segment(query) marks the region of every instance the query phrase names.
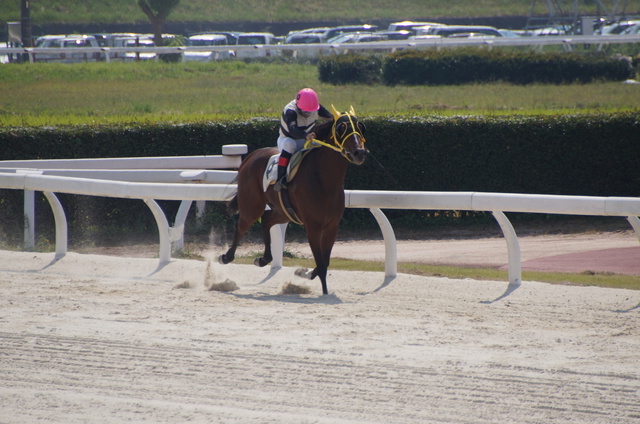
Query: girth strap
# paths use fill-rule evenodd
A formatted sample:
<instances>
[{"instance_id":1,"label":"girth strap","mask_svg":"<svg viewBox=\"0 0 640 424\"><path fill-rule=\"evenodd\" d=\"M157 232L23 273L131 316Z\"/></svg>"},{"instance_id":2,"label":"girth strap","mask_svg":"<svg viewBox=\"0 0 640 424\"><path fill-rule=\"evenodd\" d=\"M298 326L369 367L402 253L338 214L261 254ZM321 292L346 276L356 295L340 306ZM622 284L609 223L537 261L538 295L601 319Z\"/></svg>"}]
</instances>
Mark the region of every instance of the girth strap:
<instances>
[{"instance_id":1,"label":"girth strap","mask_svg":"<svg viewBox=\"0 0 640 424\"><path fill-rule=\"evenodd\" d=\"M278 193L278 198L283 211L289 220L299 225L304 225L299 218L296 213L291 203L289 196L288 190L284 189Z\"/></svg>"}]
</instances>

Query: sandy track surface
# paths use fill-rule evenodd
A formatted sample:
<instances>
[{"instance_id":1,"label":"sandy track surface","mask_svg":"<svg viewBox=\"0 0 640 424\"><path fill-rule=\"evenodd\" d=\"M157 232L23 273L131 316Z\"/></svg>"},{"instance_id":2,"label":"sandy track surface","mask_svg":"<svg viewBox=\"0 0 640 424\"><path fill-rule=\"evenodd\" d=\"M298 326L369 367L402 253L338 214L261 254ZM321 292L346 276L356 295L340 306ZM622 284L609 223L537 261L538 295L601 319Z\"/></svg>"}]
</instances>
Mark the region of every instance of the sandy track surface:
<instances>
[{"instance_id":1,"label":"sandy track surface","mask_svg":"<svg viewBox=\"0 0 640 424\"><path fill-rule=\"evenodd\" d=\"M156 260L71 253L55 263L51 254L0 251L0 423L62 422L67 423L93 422L320 423L544 423L640 423L640 319L640 295L637 291L551 285L529 281L505 296L506 282L484 282L401 275L390 281L377 273L329 271L330 296L320 296L319 282L299 280L288 267L275 273L248 265L210 265L205 262L176 260L159 269ZM303 295L281 294L283 285L289 282L308 285L313 291ZM228 294L207 290L211 282L234 281L240 288Z\"/></svg>"},{"instance_id":2,"label":"sandy track surface","mask_svg":"<svg viewBox=\"0 0 640 424\"><path fill-rule=\"evenodd\" d=\"M500 267L508 264L508 251L506 241L502 236L495 237L481 237L466 239L397 240L398 261L422 263L437 265L455 265ZM616 248L639 247L639 241L634 231L594 232L589 233L522 236L518 238L521 250L522 262L557 255ZM362 260L384 261L385 255L384 240L362 242L358 240L337 242L332 252L332 257ZM313 257L307 243L288 243L285 247L290 252L304 256ZM262 245L250 245L244 247L245 251L261 251Z\"/></svg>"}]
</instances>

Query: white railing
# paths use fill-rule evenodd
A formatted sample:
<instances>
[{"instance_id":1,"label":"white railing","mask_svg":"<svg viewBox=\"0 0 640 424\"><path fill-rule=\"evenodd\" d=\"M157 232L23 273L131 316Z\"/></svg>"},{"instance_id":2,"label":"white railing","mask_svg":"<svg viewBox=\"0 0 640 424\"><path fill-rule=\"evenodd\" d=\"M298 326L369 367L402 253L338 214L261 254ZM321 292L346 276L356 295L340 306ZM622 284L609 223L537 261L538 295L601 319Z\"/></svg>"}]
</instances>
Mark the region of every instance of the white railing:
<instances>
[{"instance_id":1,"label":"white railing","mask_svg":"<svg viewBox=\"0 0 640 424\"><path fill-rule=\"evenodd\" d=\"M508 254L508 272L510 285L518 285L521 281L521 259L519 243L514 229L504 212L511 212L603 216L619 216L626 217L640 240L640 198L520 194L469 192L417 192L395 191L370 191L346 190L346 207L355 208L369 208L381 227L385 241L385 274L389 277L395 276L397 271L396 264L397 253L392 229L380 209L450 210L467 211L487 211L491 212L501 228L507 242Z\"/></svg>"},{"instance_id":2,"label":"white railing","mask_svg":"<svg viewBox=\"0 0 640 424\"><path fill-rule=\"evenodd\" d=\"M34 62L39 54L51 55L57 53L71 54L86 53L88 59L95 53L103 55L108 62L114 56L129 53L180 54L184 52L227 52L231 50L236 52L262 50L268 50L274 52L290 51L294 56L300 51L319 51L323 54L339 53L345 53L351 50L370 50L390 52L403 49L437 47L435 48L448 47L485 46L490 48L505 46L534 47L541 48L545 46L560 45L570 49L574 46L581 45L596 45L598 49L610 44L617 44L640 43L640 34L635 35L616 35L604 36L600 35L584 36L578 35L564 36L516 37L486 37L414 39L364 43L320 44L292 44L258 45L194 46L158 47L124 47L112 48L108 47L38 48L0 48L0 55L19 54L27 54L30 62Z\"/></svg>"},{"instance_id":3,"label":"white railing","mask_svg":"<svg viewBox=\"0 0 640 424\"><path fill-rule=\"evenodd\" d=\"M152 211L160 232L160 262L170 261L172 242L175 249L182 249L184 242L184 226L192 202L196 200L197 213L202 214L205 200L225 200L233 194L235 186L231 185L237 173L223 169L237 169L241 161L241 155L247 153L247 145L238 145L226 145L222 147L222 156L196 156L44 160L0 161L0 188L24 189L24 231L25 249L35 248L35 191L42 191L52 207L56 228L56 257L65 256L67 249L67 222L62 206L56 196L55 192L98 196L142 199ZM182 200L172 228L168 223L166 216L155 200Z\"/></svg>"},{"instance_id":4,"label":"white railing","mask_svg":"<svg viewBox=\"0 0 640 424\"><path fill-rule=\"evenodd\" d=\"M29 192L42 191L50 203L53 210L56 228L56 260L67 253L67 226L65 212L54 193L67 193L98 196L142 199L150 208L158 224L160 243L160 264L168 263L171 256L171 243L183 237L185 220L192 201L225 201L235 192L236 186L232 184L236 171L189 170L185 171L169 170L80 170L20 169L4 167L0 169L0 188L25 190L25 210ZM506 239L508 251L508 271L510 287L515 287L521 283L521 263L519 242L513 227L503 212L514 212L626 217L640 239L640 198L517 194L469 192L422 192L345 190L346 208L367 208L372 212L382 231L385 247L385 277L392 278L397 275L397 247L393 228L381 209L490 211L498 222ZM272 249L274 257L272 268L281 267L286 224L272 228ZM169 226L166 216L154 200L183 200L173 228ZM233 145L230 151L238 155L247 150L245 145ZM239 157L230 159L235 163L239 162ZM34 161L24 161L30 165L35 165ZM198 184L183 182L198 180ZM143 182L146 178L157 182ZM8 163L0 162L0 167ZM131 164L136 162L131 157ZM143 163L146 158L139 158Z\"/></svg>"},{"instance_id":5,"label":"white railing","mask_svg":"<svg viewBox=\"0 0 640 424\"><path fill-rule=\"evenodd\" d=\"M56 232L56 259L63 257L67 251L67 223L63 208L54 193L65 193L96 196L138 199L143 200L151 210L158 226L160 242L159 258L161 264L169 262L171 255L171 242L182 238L187 213L193 200L208 201L223 201L232 196L235 191L235 185L229 184L155 183L129 182L43 175L38 172L28 172L14 173L0 173L0 188L25 190L25 194L35 191L42 191L52 206L54 216ZM168 220L156 200L182 200L173 228L169 226Z\"/></svg>"}]
</instances>

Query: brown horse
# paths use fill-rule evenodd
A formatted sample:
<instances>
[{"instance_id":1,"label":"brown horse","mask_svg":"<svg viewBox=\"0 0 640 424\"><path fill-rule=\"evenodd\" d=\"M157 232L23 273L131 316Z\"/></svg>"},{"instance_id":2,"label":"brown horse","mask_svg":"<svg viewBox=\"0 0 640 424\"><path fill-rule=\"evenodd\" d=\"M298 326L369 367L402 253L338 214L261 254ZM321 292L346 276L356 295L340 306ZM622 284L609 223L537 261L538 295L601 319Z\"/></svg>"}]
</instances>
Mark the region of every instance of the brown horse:
<instances>
[{"instance_id":1,"label":"brown horse","mask_svg":"<svg viewBox=\"0 0 640 424\"><path fill-rule=\"evenodd\" d=\"M330 261L330 255L337 236L338 227L345 208L345 198L343 184L349 162L361 166L368 152L364 146L365 140L363 134L364 126L357 119L352 107L349 113L338 114L334 108L334 120L318 126L315 131L317 140L323 146L314 149L307 154L293 180L289 182L287 189L291 204L300 221L304 224L316 265L312 272L304 275L311 279L319 276L322 284L323 294L328 294L326 280L327 271ZM233 261L236 249L243 236L253 223L261 217L265 249L262 257L256 259L255 264L261 267L269 264L272 260L270 228L274 225L291 221L288 214L283 211L278 193L274 191L272 185L264 192L263 187L263 176L269 158L280 152L275 148L263 148L254 151L244 158L238 170L237 185L237 194L228 202L228 208L231 213L238 214L233 242L228 251L219 257L219 262L225 264ZM269 205L270 209L265 211L265 205Z\"/></svg>"}]
</instances>

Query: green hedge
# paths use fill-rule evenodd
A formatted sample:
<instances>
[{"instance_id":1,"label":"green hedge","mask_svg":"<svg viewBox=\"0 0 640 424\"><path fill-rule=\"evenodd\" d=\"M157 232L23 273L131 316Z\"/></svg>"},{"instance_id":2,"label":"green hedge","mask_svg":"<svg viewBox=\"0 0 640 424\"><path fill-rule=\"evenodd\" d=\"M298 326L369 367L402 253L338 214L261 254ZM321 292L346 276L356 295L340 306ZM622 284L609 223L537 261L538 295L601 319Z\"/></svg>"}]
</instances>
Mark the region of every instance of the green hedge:
<instances>
[{"instance_id":1,"label":"green hedge","mask_svg":"<svg viewBox=\"0 0 640 424\"><path fill-rule=\"evenodd\" d=\"M274 145L277 138L277 131L273 131L278 122L271 119L254 119L249 122L231 121L182 125L165 124L130 126L121 125L20 128L0 128L0 159L5 160L67 158L170 156L220 154L222 145L227 144L242 143L254 148L259 146Z\"/></svg>"},{"instance_id":2,"label":"green hedge","mask_svg":"<svg viewBox=\"0 0 640 424\"><path fill-rule=\"evenodd\" d=\"M640 155L640 117L634 113L623 114L552 117L462 117L419 119L378 119L366 120L371 150L398 182L376 169L370 160L367 172L351 171L347 178L348 186L363 189L423 190L446 191L481 191L602 196L640 196L640 169L637 165L637 159Z\"/></svg>"},{"instance_id":3,"label":"green hedge","mask_svg":"<svg viewBox=\"0 0 640 424\"><path fill-rule=\"evenodd\" d=\"M367 127L367 146L373 155L361 167L350 167L345 183L345 188L368 190L469 191L640 197L640 117L634 113L595 115L516 117L460 117L417 119L361 118ZM259 147L276 145L278 122L272 119L258 119L245 122L237 121L180 125L154 125L135 127L66 127L56 128L0 129L0 159L24 159L201 155L219 154L224 144L246 143L251 151ZM67 195L60 196L70 223L70 241L125 237L129 235L156 234L154 217L142 201ZM0 189L0 240L19 243L22 236L22 191ZM39 194L37 209L37 235L52 238L54 223L47 200ZM342 227L353 229L375 226L375 222L366 211L348 210ZM230 226L221 202L208 202L207 225L218 229ZM407 225L416 226L415 216L425 217L425 212L388 211L395 228L400 217L412 216L413 221L402 221ZM169 217L175 216L179 202L161 202Z\"/></svg>"},{"instance_id":4,"label":"green hedge","mask_svg":"<svg viewBox=\"0 0 640 424\"><path fill-rule=\"evenodd\" d=\"M613 81L621 81L632 77L635 73L629 60L611 57L603 53L527 53L499 50L467 49L415 50L402 51L388 55L382 60L377 56L347 55L327 58L320 61L318 67L320 81L333 84L360 83L373 84L381 81L388 85L448 85L502 81L516 84L547 83L557 84L578 82L583 83L602 80Z\"/></svg>"},{"instance_id":5,"label":"green hedge","mask_svg":"<svg viewBox=\"0 0 640 424\"><path fill-rule=\"evenodd\" d=\"M335 56L323 59L318 64L318 77L321 82L329 83L337 85L350 84L369 84L380 83L382 79L381 74L382 60L377 56L365 56L354 54Z\"/></svg>"}]
</instances>

